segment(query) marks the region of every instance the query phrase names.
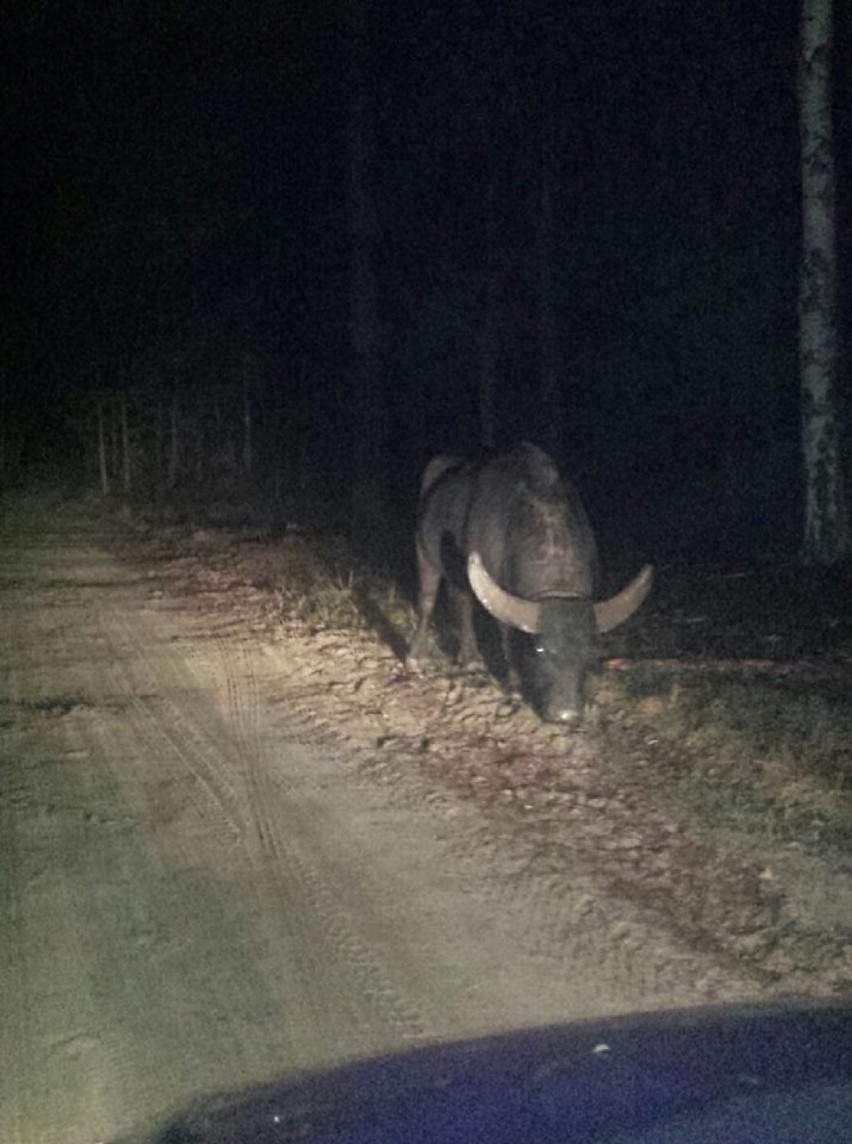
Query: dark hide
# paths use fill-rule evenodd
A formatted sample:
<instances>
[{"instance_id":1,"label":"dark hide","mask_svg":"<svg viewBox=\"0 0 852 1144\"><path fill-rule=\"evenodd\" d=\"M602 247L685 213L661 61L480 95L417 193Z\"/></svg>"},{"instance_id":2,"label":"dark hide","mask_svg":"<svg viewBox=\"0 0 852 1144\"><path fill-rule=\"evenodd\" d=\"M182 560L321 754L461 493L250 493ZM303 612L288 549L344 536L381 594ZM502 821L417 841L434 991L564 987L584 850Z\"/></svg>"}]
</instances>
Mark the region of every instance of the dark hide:
<instances>
[{"instance_id":1,"label":"dark hide","mask_svg":"<svg viewBox=\"0 0 852 1144\"><path fill-rule=\"evenodd\" d=\"M434 458L424 473L416 541L420 585L419 620L407 663L415 671L428 654L428 626L441 580L446 580L458 613L460 628L460 660L465 664L478 658L471 614L474 596L501 624L504 647L512 667L509 633L512 628L529 634L520 640L533 702L544 719L571 724L583 716L586 673L599 655L598 632L618 625L641 604L650 586L651 570L646 568L617 598L599 605L592 602L597 559L595 540L579 495L544 452L525 443L480 465L445 457Z\"/></svg>"}]
</instances>

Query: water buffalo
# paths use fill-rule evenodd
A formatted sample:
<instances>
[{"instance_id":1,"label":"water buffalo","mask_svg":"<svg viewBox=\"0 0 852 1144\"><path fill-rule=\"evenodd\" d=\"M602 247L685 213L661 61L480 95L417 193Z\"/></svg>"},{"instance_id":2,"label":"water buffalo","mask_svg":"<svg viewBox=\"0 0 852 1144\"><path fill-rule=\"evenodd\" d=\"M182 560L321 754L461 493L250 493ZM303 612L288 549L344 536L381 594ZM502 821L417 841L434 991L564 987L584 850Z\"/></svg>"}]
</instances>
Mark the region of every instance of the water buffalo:
<instances>
[{"instance_id":1,"label":"water buffalo","mask_svg":"<svg viewBox=\"0 0 852 1144\"><path fill-rule=\"evenodd\" d=\"M419 577L419 621L407 661L410 670L417 671L427 655L429 622L442 578L448 584L460 622L460 663L469 664L478 661L473 624L471 592L500 625L507 665L514 676L510 634L513 629L533 635L521 666L533 701L545 721L576 724L583 715L586 673L599 655L598 635L619 626L635 612L650 591L653 570L647 565L625 589L607 601L593 602L596 548L591 528L577 490L561 476L547 453L526 442L480 465L445 456L435 457L423 475L416 543Z\"/></svg>"}]
</instances>

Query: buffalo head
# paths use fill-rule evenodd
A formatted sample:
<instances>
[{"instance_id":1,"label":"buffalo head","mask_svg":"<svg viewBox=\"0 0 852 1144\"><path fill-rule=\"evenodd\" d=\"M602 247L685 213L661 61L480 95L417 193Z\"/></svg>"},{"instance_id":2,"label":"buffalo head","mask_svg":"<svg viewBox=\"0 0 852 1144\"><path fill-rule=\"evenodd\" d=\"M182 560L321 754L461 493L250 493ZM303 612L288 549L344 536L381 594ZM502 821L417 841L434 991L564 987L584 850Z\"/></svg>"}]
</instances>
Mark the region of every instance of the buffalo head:
<instances>
[{"instance_id":1,"label":"buffalo head","mask_svg":"<svg viewBox=\"0 0 852 1144\"><path fill-rule=\"evenodd\" d=\"M574 724L582 718L585 700L585 683L587 672L598 657L598 635L612 630L627 620L641 605L652 587L653 569L648 565L620 592L608 600L596 602L580 596L552 595L537 599L526 599L506 591L488 573L479 554L474 551L468 557L467 570L470 587L482 605L501 625L533 635L530 669L532 688L544 719L568 725Z\"/></svg>"}]
</instances>

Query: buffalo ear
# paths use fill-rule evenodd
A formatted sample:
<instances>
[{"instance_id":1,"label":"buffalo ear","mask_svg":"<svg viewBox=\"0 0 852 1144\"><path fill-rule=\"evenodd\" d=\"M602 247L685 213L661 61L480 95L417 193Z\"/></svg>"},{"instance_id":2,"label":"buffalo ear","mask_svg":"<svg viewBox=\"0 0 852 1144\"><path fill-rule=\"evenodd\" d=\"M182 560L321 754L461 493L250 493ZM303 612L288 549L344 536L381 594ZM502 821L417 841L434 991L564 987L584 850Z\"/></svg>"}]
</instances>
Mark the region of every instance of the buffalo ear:
<instances>
[{"instance_id":1,"label":"buffalo ear","mask_svg":"<svg viewBox=\"0 0 852 1144\"><path fill-rule=\"evenodd\" d=\"M649 594L653 581L653 567L647 564L630 583L616 595L605 601L595 602L594 609L597 627L600 633L606 633L621 625L637 611Z\"/></svg>"},{"instance_id":2,"label":"buffalo ear","mask_svg":"<svg viewBox=\"0 0 852 1144\"><path fill-rule=\"evenodd\" d=\"M512 595L497 584L486 570L478 552L471 552L468 558L467 570L469 582L475 595L483 607L499 622L531 634L539 630L540 624L541 606L534 602Z\"/></svg>"}]
</instances>

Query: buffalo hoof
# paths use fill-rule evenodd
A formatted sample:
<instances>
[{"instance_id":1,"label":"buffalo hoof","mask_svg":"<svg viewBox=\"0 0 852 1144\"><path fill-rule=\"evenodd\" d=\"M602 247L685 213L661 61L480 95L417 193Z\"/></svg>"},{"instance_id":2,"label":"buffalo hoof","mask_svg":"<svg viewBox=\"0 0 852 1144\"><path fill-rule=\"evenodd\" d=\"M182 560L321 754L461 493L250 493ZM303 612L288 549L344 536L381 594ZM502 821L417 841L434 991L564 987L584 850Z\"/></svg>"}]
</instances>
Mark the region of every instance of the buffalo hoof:
<instances>
[{"instance_id":1,"label":"buffalo hoof","mask_svg":"<svg viewBox=\"0 0 852 1144\"><path fill-rule=\"evenodd\" d=\"M545 713L544 718L545 722L558 725L567 730L571 730L577 728L582 721L582 714L574 709L561 709L553 711L549 711Z\"/></svg>"},{"instance_id":2,"label":"buffalo hoof","mask_svg":"<svg viewBox=\"0 0 852 1144\"><path fill-rule=\"evenodd\" d=\"M416 656L410 654L405 658L404 665L405 669L409 674L418 675L423 675L428 668L428 664L422 659Z\"/></svg>"},{"instance_id":3,"label":"buffalo hoof","mask_svg":"<svg viewBox=\"0 0 852 1144\"><path fill-rule=\"evenodd\" d=\"M569 704L550 705L540 714L546 723L558 725L567 730L574 730L584 723L585 711L583 707Z\"/></svg>"}]
</instances>

